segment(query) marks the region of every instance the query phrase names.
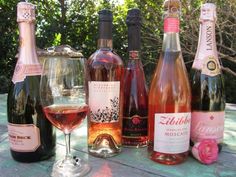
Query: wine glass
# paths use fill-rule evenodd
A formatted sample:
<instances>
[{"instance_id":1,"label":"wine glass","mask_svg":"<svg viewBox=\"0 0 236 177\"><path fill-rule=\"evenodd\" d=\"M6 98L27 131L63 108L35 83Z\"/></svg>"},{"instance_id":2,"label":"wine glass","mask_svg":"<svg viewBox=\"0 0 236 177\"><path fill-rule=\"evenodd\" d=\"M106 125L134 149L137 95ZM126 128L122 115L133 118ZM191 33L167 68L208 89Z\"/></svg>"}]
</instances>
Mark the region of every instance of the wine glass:
<instances>
[{"instance_id":1,"label":"wine glass","mask_svg":"<svg viewBox=\"0 0 236 177\"><path fill-rule=\"evenodd\" d=\"M91 169L89 165L80 159L72 156L70 152L70 135L73 129L80 125L85 118L89 110L88 106L85 102L85 91L84 87L85 67L85 59L79 58L68 58L55 56L49 58L44 61L43 70L41 77L40 88L40 98L43 108L45 114L48 120L56 127L63 132L65 136L66 146L66 155L64 159L58 161L54 164L51 176L83 176L88 173Z\"/></svg>"}]
</instances>

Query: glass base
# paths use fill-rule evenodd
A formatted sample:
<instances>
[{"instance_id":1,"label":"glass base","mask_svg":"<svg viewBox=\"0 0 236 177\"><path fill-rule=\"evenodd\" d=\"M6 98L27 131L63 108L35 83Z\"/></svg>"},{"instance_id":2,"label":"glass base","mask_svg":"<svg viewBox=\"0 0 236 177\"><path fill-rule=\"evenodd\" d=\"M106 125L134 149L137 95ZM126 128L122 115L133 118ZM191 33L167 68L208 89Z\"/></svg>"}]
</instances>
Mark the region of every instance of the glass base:
<instances>
[{"instance_id":1,"label":"glass base","mask_svg":"<svg viewBox=\"0 0 236 177\"><path fill-rule=\"evenodd\" d=\"M121 147L119 147L114 139L111 135L107 134L100 134L95 140L92 146L90 147L89 148L89 154L93 155L93 156L105 158L114 156L120 153L121 151Z\"/></svg>"},{"instance_id":2,"label":"glass base","mask_svg":"<svg viewBox=\"0 0 236 177\"><path fill-rule=\"evenodd\" d=\"M90 165L85 162L82 160L78 158L74 157L75 158L70 158L62 160L57 161L54 165L52 171L51 176L54 177L79 177L84 176L88 173L89 173L91 169Z\"/></svg>"},{"instance_id":3,"label":"glass base","mask_svg":"<svg viewBox=\"0 0 236 177\"><path fill-rule=\"evenodd\" d=\"M182 163L186 160L188 156L188 152L181 153L177 154L167 154L153 151L150 158L152 158L150 159L161 164L168 165L176 165Z\"/></svg>"}]
</instances>

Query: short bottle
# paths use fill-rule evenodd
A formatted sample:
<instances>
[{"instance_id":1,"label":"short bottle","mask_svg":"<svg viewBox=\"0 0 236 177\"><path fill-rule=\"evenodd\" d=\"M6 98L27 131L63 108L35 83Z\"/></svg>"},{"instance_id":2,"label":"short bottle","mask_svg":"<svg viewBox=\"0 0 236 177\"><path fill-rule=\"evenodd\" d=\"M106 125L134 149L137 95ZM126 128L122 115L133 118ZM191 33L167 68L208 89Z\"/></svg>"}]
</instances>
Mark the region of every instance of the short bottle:
<instances>
[{"instance_id":1,"label":"short bottle","mask_svg":"<svg viewBox=\"0 0 236 177\"><path fill-rule=\"evenodd\" d=\"M192 98L192 113L191 136L191 141L195 143L200 141L204 139L215 139L221 148L220 144L223 140L224 126L225 104L225 100L224 85L223 77L221 69L221 65L218 57L216 43L215 34L216 12L216 6L211 3L207 3L202 5L201 9L200 22L200 30L198 46L197 52L192 66L191 73L191 87L193 95Z\"/></svg>"},{"instance_id":2,"label":"short bottle","mask_svg":"<svg viewBox=\"0 0 236 177\"><path fill-rule=\"evenodd\" d=\"M55 154L55 131L50 122L46 118L41 106L39 95L39 85L42 69L37 57L35 43L34 25L35 19L35 5L25 2L20 2L17 6L17 22L19 23L20 39L20 43L18 60L15 69L10 90L8 94L7 106L8 120L8 131L11 154L15 160L23 162L32 162L46 159Z\"/></svg>"},{"instance_id":3,"label":"short bottle","mask_svg":"<svg viewBox=\"0 0 236 177\"><path fill-rule=\"evenodd\" d=\"M148 89L146 83L143 67L140 57L141 39L140 41L141 33L141 14L139 9L129 9L126 21L128 28L128 42L129 60L126 68L125 69L124 85L125 85L124 94L123 121L122 142L124 146L133 147L143 147L147 146L147 142L148 138L147 133L148 121Z\"/></svg>"},{"instance_id":4,"label":"short bottle","mask_svg":"<svg viewBox=\"0 0 236 177\"><path fill-rule=\"evenodd\" d=\"M190 86L185 65L183 61L179 38L179 26L180 4L180 0L171 1L169 0L164 3L165 12L164 17L164 37L162 50L153 78L151 84L149 95L149 111L148 115L149 127L149 145L148 149L150 153L150 158L154 161L163 164L172 165L181 163L187 159L189 148L191 113L191 95Z\"/></svg>"},{"instance_id":5,"label":"short bottle","mask_svg":"<svg viewBox=\"0 0 236 177\"><path fill-rule=\"evenodd\" d=\"M90 154L99 157L110 157L118 154L121 152L122 138L122 121L123 99L123 90L124 68L123 63L120 57L113 51L112 44L112 20L113 18L111 10L100 10L99 13L99 29L98 50L93 54L92 54L88 60L87 69L88 74L87 79L87 89L88 87L87 98L88 104L90 108L90 112L88 116L88 150Z\"/></svg>"}]
</instances>

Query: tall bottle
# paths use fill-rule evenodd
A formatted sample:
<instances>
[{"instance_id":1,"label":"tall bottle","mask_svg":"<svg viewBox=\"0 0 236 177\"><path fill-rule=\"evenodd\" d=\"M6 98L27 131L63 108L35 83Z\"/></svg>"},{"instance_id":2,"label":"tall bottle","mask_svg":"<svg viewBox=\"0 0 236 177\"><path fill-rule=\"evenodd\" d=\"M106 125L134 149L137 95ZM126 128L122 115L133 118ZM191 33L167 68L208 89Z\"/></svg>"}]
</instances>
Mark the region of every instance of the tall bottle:
<instances>
[{"instance_id":1,"label":"tall bottle","mask_svg":"<svg viewBox=\"0 0 236 177\"><path fill-rule=\"evenodd\" d=\"M55 154L55 130L45 116L42 109L39 96L39 86L41 71L41 67L36 54L34 27L35 19L35 5L25 2L20 2L17 6L17 22L19 23L20 39L20 43L18 60L15 69L10 90L8 96L8 106L7 110L8 114L8 130L11 153L13 158L18 161L25 162L32 162L46 159Z\"/></svg>"},{"instance_id":2,"label":"tall bottle","mask_svg":"<svg viewBox=\"0 0 236 177\"><path fill-rule=\"evenodd\" d=\"M203 139L214 139L220 144L223 139L224 126L225 104L225 98L223 77L220 63L218 58L215 35L216 11L216 6L211 3L207 3L202 5L201 9L200 22L200 30L198 46L197 52L194 61L191 72L191 87L193 95L192 98L192 115L191 134L191 138L192 142L197 142Z\"/></svg>"},{"instance_id":3,"label":"tall bottle","mask_svg":"<svg viewBox=\"0 0 236 177\"><path fill-rule=\"evenodd\" d=\"M123 124L122 141L123 145L133 147L142 147L147 145L147 141L148 137L147 138L148 114L148 91L147 87L142 63L140 59L140 51L141 43L140 39L141 23L141 15L139 9L130 9L128 13L126 21L128 28L128 42L129 60L125 72L124 83L125 87L124 91Z\"/></svg>"},{"instance_id":4,"label":"tall bottle","mask_svg":"<svg viewBox=\"0 0 236 177\"><path fill-rule=\"evenodd\" d=\"M120 153L121 149L122 141L122 128L123 84L123 74L124 70L123 63L120 57L113 51L112 46L112 18L113 20L112 12L108 10L100 10L99 13L99 29L98 50L93 54L92 54L88 60L88 80L87 84L88 88L87 100L90 108L90 113L88 116L88 145L89 153L95 156L102 157L110 157Z\"/></svg>"},{"instance_id":5,"label":"tall bottle","mask_svg":"<svg viewBox=\"0 0 236 177\"><path fill-rule=\"evenodd\" d=\"M149 147L150 157L152 160L162 164L172 165L181 163L186 159L188 155L190 135L191 109L191 95L190 86L185 65L183 61L179 38L179 24L180 4L179 0L169 0L164 3L165 12L164 17L164 39L161 53L151 84L149 95L149 111L148 115L149 127Z\"/></svg>"}]
</instances>

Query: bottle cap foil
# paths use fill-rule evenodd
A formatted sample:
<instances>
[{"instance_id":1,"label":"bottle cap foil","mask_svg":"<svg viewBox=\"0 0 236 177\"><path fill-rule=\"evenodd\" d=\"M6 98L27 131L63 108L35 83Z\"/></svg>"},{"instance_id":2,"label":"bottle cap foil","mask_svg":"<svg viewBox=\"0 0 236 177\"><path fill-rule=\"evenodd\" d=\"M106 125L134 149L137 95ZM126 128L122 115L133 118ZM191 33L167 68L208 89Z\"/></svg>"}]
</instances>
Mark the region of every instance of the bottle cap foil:
<instances>
[{"instance_id":1,"label":"bottle cap foil","mask_svg":"<svg viewBox=\"0 0 236 177\"><path fill-rule=\"evenodd\" d=\"M17 5L17 22L34 22L36 20L35 16L35 12L36 6L34 4L26 2L19 2Z\"/></svg>"},{"instance_id":2,"label":"bottle cap foil","mask_svg":"<svg viewBox=\"0 0 236 177\"><path fill-rule=\"evenodd\" d=\"M200 21L204 21L208 20L211 21L215 21L217 20L216 11L216 5L212 3L206 3L201 6L201 10Z\"/></svg>"}]
</instances>

